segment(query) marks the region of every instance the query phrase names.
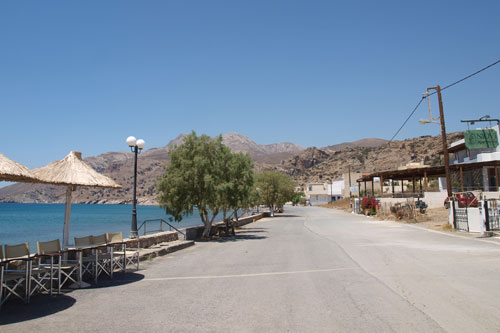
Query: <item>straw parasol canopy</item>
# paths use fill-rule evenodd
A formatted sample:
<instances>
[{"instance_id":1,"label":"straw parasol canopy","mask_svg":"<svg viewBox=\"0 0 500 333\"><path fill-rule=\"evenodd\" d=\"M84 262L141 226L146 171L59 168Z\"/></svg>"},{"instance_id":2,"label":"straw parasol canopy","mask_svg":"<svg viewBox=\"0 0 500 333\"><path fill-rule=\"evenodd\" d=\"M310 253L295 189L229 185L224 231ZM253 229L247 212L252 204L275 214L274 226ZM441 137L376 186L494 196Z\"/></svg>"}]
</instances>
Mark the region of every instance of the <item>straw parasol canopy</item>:
<instances>
[{"instance_id":1,"label":"straw parasol canopy","mask_svg":"<svg viewBox=\"0 0 500 333\"><path fill-rule=\"evenodd\" d=\"M81 152L71 151L64 159L51 163L43 167L33 170L32 172L36 177L44 182L51 184L58 185L87 186L94 187L116 188L120 188L122 187L113 180L99 173L83 161Z\"/></svg>"},{"instance_id":2,"label":"straw parasol canopy","mask_svg":"<svg viewBox=\"0 0 500 333\"><path fill-rule=\"evenodd\" d=\"M76 186L104 187L105 188L122 188L114 180L99 173L83 161L80 152L71 151L64 159L51 163L43 167L31 171L40 181L48 184L61 185L67 186L66 197L66 202L65 217L63 235L63 244L64 248L68 248L70 222L71 202L71 194Z\"/></svg>"},{"instance_id":3,"label":"straw parasol canopy","mask_svg":"<svg viewBox=\"0 0 500 333\"><path fill-rule=\"evenodd\" d=\"M18 163L11 160L1 153L0 154L0 181L23 182L39 182L36 177L28 168Z\"/></svg>"}]
</instances>

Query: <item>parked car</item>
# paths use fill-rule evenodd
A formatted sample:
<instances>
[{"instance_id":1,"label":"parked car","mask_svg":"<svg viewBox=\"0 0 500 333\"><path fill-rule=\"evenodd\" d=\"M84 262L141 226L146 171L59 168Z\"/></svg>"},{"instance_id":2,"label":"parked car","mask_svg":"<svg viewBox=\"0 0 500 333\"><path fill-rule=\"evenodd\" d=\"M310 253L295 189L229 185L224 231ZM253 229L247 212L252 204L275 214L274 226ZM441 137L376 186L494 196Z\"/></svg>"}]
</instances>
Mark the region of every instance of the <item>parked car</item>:
<instances>
[{"instance_id":1,"label":"parked car","mask_svg":"<svg viewBox=\"0 0 500 333\"><path fill-rule=\"evenodd\" d=\"M474 193L470 192L460 192L462 193L457 193L453 194L453 199L458 202L458 206L459 208L472 207L478 207L479 203ZM444 199L444 206L447 210L449 207L449 198Z\"/></svg>"}]
</instances>

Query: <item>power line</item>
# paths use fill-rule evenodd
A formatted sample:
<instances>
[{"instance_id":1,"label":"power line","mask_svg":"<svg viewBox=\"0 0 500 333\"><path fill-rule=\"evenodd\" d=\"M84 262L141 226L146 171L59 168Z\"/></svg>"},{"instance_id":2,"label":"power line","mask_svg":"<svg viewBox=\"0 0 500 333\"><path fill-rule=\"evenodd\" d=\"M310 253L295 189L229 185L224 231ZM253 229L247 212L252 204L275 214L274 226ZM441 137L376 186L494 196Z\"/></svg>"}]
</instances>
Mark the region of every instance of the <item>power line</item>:
<instances>
[{"instance_id":1,"label":"power line","mask_svg":"<svg viewBox=\"0 0 500 333\"><path fill-rule=\"evenodd\" d=\"M407 118L398 130L393 136L388 143L391 143L393 140L401 130L406 124L412 116L416 111L422 102L425 98L426 97L422 97L418 103Z\"/></svg>"},{"instance_id":2,"label":"power line","mask_svg":"<svg viewBox=\"0 0 500 333\"><path fill-rule=\"evenodd\" d=\"M471 74L465 77L446 86L440 89L442 91L453 86L466 80L470 78L499 63L500 63L500 59L493 63ZM429 94L429 96L437 93L437 91L432 92L434 93Z\"/></svg>"},{"instance_id":3,"label":"power line","mask_svg":"<svg viewBox=\"0 0 500 333\"><path fill-rule=\"evenodd\" d=\"M442 88L441 87L441 91L445 90L474 76L499 63L500 63L500 59L493 63L467 76L448 85ZM394 138L398 135L401 130L406 124L416 111L424 99L428 97L437 93L437 91L435 91L431 93L422 97L416 106L411 112L401 126L389 141L388 144L392 142Z\"/></svg>"}]
</instances>

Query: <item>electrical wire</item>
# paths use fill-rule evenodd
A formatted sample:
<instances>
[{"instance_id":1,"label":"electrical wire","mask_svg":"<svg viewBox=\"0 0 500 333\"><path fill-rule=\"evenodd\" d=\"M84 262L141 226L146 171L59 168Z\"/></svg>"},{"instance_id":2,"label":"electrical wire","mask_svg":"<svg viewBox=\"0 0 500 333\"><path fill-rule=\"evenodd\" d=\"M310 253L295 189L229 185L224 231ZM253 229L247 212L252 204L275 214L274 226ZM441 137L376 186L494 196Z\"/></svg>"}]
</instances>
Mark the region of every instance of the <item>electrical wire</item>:
<instances>
[{"instance_id":1,"label":"electrical wire","mask_svg":"<svg viewBox=\"0 0 500 333\"><path fill-rule=\"evenodd\" d=\"M420 105L426 97L424 96L423 96L415 107L407 118L403 123L401 126L389 141L388 144L390 144L397 135L406 124L416 111Z\"/></svg>"},{"instance_id":2,"label":"electrical wire","mask_svg":"<svg viewBox=\"0 0 500 333\"><path fill-rule=\"evenodd\" d=\"M415 108L414 108L406 119L401 126L389 141L388 144L390 144L399 133L416 111L424 99L428 98L428 97L437 93L437 91L432 92L427 95L424 95L420 100ZM448 85L440 89L443 91L472 77L499 63L500 63L500 59L493 63L467 76Z\"/></svg>"},{"instance_id":3,"label":"electrical wire","mask_svg":"<svg viewBox=\"0 0 500 333\"><path fill-rule=\"evenodd\" d=\"M441 91L442 91L455 85L472 77L495 65L499 63L500 63L500 59L493 63L471 74L463 78L448 85L442 88ZM435 91L434 93L436 93Z\"/></svg>"}]
</instances>

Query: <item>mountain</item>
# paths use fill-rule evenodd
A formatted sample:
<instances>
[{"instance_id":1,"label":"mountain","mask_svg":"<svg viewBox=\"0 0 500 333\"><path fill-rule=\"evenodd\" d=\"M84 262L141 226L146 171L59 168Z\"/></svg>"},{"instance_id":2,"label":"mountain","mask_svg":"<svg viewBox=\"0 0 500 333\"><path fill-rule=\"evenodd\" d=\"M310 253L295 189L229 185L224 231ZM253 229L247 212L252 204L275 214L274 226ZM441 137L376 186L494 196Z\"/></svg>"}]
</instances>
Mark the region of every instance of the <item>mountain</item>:
<instances>
[{"instance_id":1,"label":"mountain","mask_svg":"<svg viewBox=\"0 0 500 333\"><path fill-rule=\"evenodd\" d=\"M105 153L97 156L88 157L83 160L100 173L113 179L123 186L120 190L78 187L73 193L73 203L131 203L133 188L133 153L121 151ZM138 200L139 204L155 204L156 198L156 181L163 173L164 165L169 161L169 153L173 147L180 145L186 134L181 134L164 146L146 150L140 153L138 161L138 182L137 186ZM223 141L232 151L249 153L255 161L265 160L269 163L279 163L282 159L287 158L305 148L292 143L280 143L265 145L258 145L248 137L235 133L223 134ZM0 202L37 202L46 203L50 202L61 203L65 202L65 187L36 184L19 183L0 189ZM256 162L264 166L264 162Z\"/></svg>"},{"instance_id":2,"label":"mountain","mask_svg":"<svg viewBox=\"0 0 500 333\"><path fill-rule=\"evenodd\" d=\"M345 142L325 147L325 149L336 151L342 150L347 148L366 147L377 147L385 144L389 141L387 140L375 138L365 138L367 139L363 139L352 142Z\"/></svg>"},{"instance_id":3,"label":"mountain","mask_svg":"<svg viewBox=\"0 0 500 333\"><path fill-rule=\"evenodd\" d=\"M412 161L423 161L429 165L440 165L441 136L425 137L389 142L385 140L372 138L338 144L321 148L311 147L306 149L293 143L258 144L246 136L235 133L229 133L222 136L224 142L232 151L249 153L254 161L256 171L267 170L276 170L290 175L301 185L313 182L320 182L329 179L339 179L349 168L354 172L369 172L393 169ZM78 187L73 193L73 203L131 203L133 187L133 153L123 152L111 152L83 159L96 170L112 178L124 187L118 190ZM185 134L181 134L165 146L146 150L139 155L138 166L138 182L137 186L138 200L139 204L156 204L156 183L169 159L169 153L174 146L181 144ZM64 202L66 187L62 186L37 185L19 183L0 189L0 202ZM453 142L463 137L463 133L452 133L448 135L448 142Z\"/></svg>"},{"instance_id":4,"label":"mountain","mask_svg":"<svg viewBox=\"0 0 500 333\"><path fill-rule=\"evenodd\" d=\"M440 154L442 150L441 136L428 136L398 141L386 142L382 145L366 146L362 139L353 143L342 144L347 148L330 149L339 145L330 146L321 149L309 148L290 158L282 161L280 165L273 166L273 170L281 171L290 175L301 185L313 182L320 182L330 179L339 179L349 170L361 173L395 169L410 162L423 162L428 165L441 165ZM447 138L448 142L453 142L463 138L463 132L448 133ZM374 139L366 139L372 142L382 142Z\"/></svg>"},{"instance_id":5,"label":"mountain","mask_svg":"<svg viewBox=\"0 0 500 333\"><path fill-rule=\"evenodd\" d=\"M304 147L296 144L287 142L271 144L257 144L249 138L243 135L231 132L223 135L223 143L230 148L233 152L248 152L251 156L256 155L268 155L278 153L296 153L300 151L304 150Z\"/></svg>"}]
</instances>

